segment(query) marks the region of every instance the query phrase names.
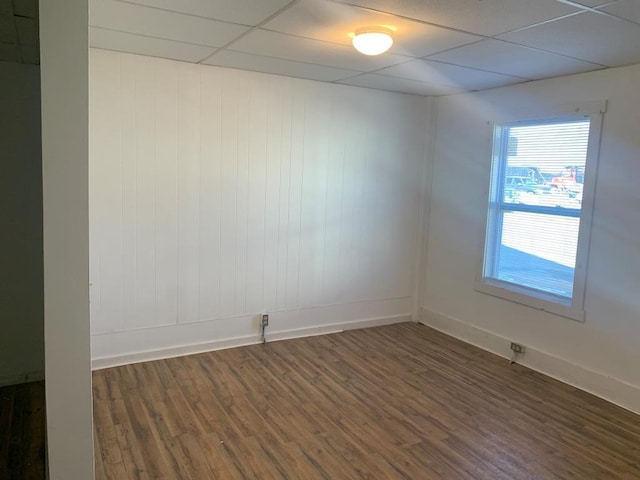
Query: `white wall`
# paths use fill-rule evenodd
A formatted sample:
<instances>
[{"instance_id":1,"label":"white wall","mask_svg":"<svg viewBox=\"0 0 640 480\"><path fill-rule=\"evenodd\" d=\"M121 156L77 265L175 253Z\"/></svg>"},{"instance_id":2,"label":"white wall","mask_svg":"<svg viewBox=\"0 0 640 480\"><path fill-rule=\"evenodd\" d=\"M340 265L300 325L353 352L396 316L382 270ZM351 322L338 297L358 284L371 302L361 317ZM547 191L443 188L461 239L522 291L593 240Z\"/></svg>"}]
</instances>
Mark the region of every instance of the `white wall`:
<instances>
[{"instance_id":1,"label":"white wall","mask_svg":"<svg viewBox=\"0 0 640 480\"><path fill-rule=\"evenodd\" d=\"M86 0L40 0L39 8L41 75L44 276L45 354L48 459L50 480L90 480L94 478L89 312L88 163L88 8Z\"/></svg>"},{"instance_id":2,"label":"white wall","mask_svg":"<svg viewBox=\"0 0 640 480\"><path fill-rule=\"evenodd\" d=\"M541 81L483 92L440 98L437 107L437 126L429 228L426 286L423 302L425 322L504 355L509 353L508 339L513 339L529 347L522 362L640 412L640 275L640 135L640 97L636 91L640 81L640 65ZM604 117L586 296L586 322L580 323L476 292L473 287L484 230L491 151L491 127L486 123L502 113L510 114L551 105L585 102L608 99L608 109Z\"/></svg>"},{"instance_id":3,"label":"white wall","mask_svg":"<svg viewBox=\"0 0 640 480\"><path fill-rule=\"evenodd\" d=\"M42 249L42 178L40 128L40 74L38 66L4 62L0 62L0 144L2 151L2 168L0 172L0 226L0 252L2 252L0 282L0 385L44 379L44 335Z\"/></svg>"},{"instance_id":4,"label":"white wall","mask_svg":"<svg viewBox=\"0 0 640 480\"><path fill-rule=\"evenodd\" d=\"M140 352L161 350L160 355L194 350L175 348L202 343L204 349L258 340L257 314L271 312L270 331L282 336L343 328L346 324L379 317L384 321L405 320L411 314L421 197L429 103L425 98L91 49L90 60L90 139L91 307L93 356L99 366L132 360Z\"/></svg>"}]
</instances>

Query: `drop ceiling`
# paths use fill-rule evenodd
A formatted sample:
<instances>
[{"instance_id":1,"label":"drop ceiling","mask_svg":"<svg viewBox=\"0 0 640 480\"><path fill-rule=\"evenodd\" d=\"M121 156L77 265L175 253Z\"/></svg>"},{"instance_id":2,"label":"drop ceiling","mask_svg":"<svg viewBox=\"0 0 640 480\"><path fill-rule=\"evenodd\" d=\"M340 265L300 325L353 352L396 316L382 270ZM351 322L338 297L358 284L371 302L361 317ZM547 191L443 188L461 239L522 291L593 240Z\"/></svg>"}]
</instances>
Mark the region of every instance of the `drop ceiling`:
<instances>
[{"instance_id":1,"label":"drop ceiling","mask_svg":"<svg viewBox=\"0 0 640 480\"><path fill-rule=\"evenodd\" d=\"M0 61L33 64L39 64L38 6L36 0L0 0Z\"/></svg>"},{"instance_id":2,"label":"drop ceiling","mask_svg":"<svg viewBox=\"0 0 640 480\"><path fill-rule=\"evenodd\" d=\"M90 42L92 47L167 58L188 62L207 64L420 95L441 95L492 88L538 79L640 63L640 0L247 0L90 0ZM363 56L352 49L350 34L358 27L384 25L394 30L394 45L387 53L374 57Z\"/></svg>"}]
</instances>

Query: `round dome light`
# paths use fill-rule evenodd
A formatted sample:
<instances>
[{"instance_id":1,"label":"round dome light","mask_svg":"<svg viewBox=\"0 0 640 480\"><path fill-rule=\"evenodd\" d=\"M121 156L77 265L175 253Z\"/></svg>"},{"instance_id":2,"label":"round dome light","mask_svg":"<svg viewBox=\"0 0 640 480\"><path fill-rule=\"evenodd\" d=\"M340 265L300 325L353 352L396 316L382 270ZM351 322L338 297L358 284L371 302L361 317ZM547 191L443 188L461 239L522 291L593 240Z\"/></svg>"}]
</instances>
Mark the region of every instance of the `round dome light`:
<instances>
[{"instance_id":1,"label":"round dome light","mask_svg":"<svg viewBox=\"0 0 640 480\"><path fill-rule=\"evenodd\" d=\"M363 54L372 56L381 54L387 51L393 44L392 33L390 29L383 27L365 27L356 31L352 41L354 48Z\"/></svg>"}]
</instances>

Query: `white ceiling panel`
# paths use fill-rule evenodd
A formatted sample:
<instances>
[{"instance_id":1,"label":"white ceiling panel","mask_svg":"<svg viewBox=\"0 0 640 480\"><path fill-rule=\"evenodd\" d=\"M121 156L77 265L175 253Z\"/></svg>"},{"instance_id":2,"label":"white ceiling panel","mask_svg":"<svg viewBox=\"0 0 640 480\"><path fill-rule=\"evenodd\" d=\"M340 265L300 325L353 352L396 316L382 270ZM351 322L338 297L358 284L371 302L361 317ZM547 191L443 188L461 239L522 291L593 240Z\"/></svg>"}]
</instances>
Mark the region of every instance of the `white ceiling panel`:
<instances>
[{"instance_id":1,"label":"white ceiling panel","mask_svg":"<svg viewBox=\"0 0 640 480\"><path fill-rule=\"evenodd\" d=\"M90 44L92 47L118 51L121 51L196 63L215 52L216 49L199 45L190 44L120 32L93 27L90 27Z\"/></svg>"},{"instance_id":2,"label":"white ceiling panel","mask_svg":"<svg viewBox=\"0 0 640 480\"><path fill-rule=\"evenodd\" d=\"M438 95L497 87L527 81L640 62L640 0L90 0L91 43L94 47L275 74L425 95ZM37 21L23 19L37 13L35 0L0 0L0 40L12 45L4 47L4 56L26 61L37 57ZM364 56L352 49L351 40L354 31L365 26L386 26L394 31L394 43L390 51L378 56Z\"/></svg>"},{"instance_id":3,"label":"white ceiling panel","mask_svg":"<svg viewBox=\"0 0 640 480\"><path fill-rule=\"evenodd\" d=\"M90 25L96 27L188 43L217 47L222 46L248 30L248 27L187 15L136 5L115 0L91 0L90 5Z\"/></svg>"},{"instance_id":4,"label":"white ceiling panel","mask_svg":"<svg viewBox=\"0 0 640 480\"><path fill-rule=\"evenodd\" d=\"M388 53L377 56L366 56L356 52L354 48L344 45L325 42L258 29L251 32L234 43L229 48L234 50L263 56L280 58L290 60L364 72L382 68L409 60L410 58Z\"/></svg>"},{"instance_id":5,"label":"white ceiling panel","mask_svg":"<svg viewBox=\"0 0 640 480\"><path fill-rule=\"evenodd\" d=\"M606 15L594 13L583 13L556 21L503 35L498 37L517 43L586 60L608 66L618 66L636 63L640 63L640 25L617 18Z\"/></svg>"},{"instance_id":6,"label":"white ceiling panel","mask_svg":"<svg viewBox=\"0 0 640 480\"><path fill-rule=\"evenodd\" d=\"M581 9L553 0L400 0L339 0L345 3L371 8L381 11L403 16L474 33L491 36L580 11Z\"/></svg>"},{"instance_id":7,"label":"white ceiling panel","mask_svg":"<svg viewBox=\"0 0 640 480\"><path fill-rule=\"evenodd\" d=\"M357 75L359 72L351 70L337 68L326 66L297 62L277 58L260 56L246 53L228 50L222 50L203 62L204 64L214 65L245 70L249 70L294 77L329 82Z\"/></svg>"},{"instance_id":8,"label":"white ceiling panel","mask_svg":"<svg viewBox=\"0 0 640 480\"><path fill-rule=\"evenodd\" d=\"M575 3L586 6L587 7L596 7L610 3L617 0L571 0ZM562 0L557 0L560 1Z\"/></svg>"},{"instance_id":9,"label":"white ceiling panel","mask_svg":"<svg viewBox=\"0 0 640 480\"><path fill-rule=\"evenodd\" d=\"M636 0L620 0L617 2L609 5L602 8L601 10L612 14L616 16L630 20L637 23L640 23L640 1Z\"/></svg>"},{"instance_id":10,"label":"white ceiling panel","mask_svg":"<svg viewBox=\"0 0 640 480\"><path fill-rule=\"evenodd\" d=\"M293 1L290 0L168 0L127 0L133 3L203 17L241 24L255 26L274 14Z\"/></svg>"},{"instance_id":11,"label":"white ceiling panel","mask_svg":"<svg viewBox=\"0 0 640 480\"><path fill-rule=\"evenodd\" d=\"M488 39L480 42L455 49L429 57L430 59L472 68L531 79L537 79L581 72L597 69L601 66L513 44L492 39Z\"/></svg>"},{"instance_id":12,"label":"white ceiling panel","mask_svg":"<svg viewBox=\"0 0 640 480\"><path fill-rule=\"evenodd\" d=\"M420 57L480 40L482 37L410 20L392 15L350 5L323 0L303 0L265 24L262 28L319 40L350 45L354 31L364 26L386 26L394 31L394 44L390 51L399 54Z\"/></svg>"},{"instance_id":13,"label":"white ceiling panel","mask_svg":"<svg viewBox=\"0 0 640 480\"><path fill-rule=\"evenodd\" d=\"M364 74L356 77L340 81L338 83L368 88L392 91L418 95L434 96L447 95L457 93L461 93L465 90L447 86L436 85L429 83L374 74Z\"/></svg>"},{"instance_id":14,"label":"white ceiling panel","mask_svg":"<svg viewBox=\"0 0 640 480\"><path fill-rule=\"evenodd\" d=\"M385 75L441 85L447 85L467 90L474 90L492 88L514 84L526 81L522 78L504 75L432 61L419 59L399 65L386 68L377 72L377 74Z\"/></svg>"}]
</instances>

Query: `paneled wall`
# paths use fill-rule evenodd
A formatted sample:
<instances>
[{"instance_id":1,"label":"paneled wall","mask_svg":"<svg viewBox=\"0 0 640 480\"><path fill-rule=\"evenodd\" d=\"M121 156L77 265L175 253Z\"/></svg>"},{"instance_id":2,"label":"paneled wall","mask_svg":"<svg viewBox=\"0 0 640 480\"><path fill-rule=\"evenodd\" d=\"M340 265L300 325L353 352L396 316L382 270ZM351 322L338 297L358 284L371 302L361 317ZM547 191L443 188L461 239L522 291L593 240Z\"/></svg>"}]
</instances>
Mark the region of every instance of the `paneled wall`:
<instances>
[{"instance_id":1,"label":"paneled wall","mask_svg":"<svg viewBox=\"0 0 640 480\"><path fill-rule=\"evenodd\" d=\"M425 98L97 50L90 51L90 163L91 315L94 359L119 358L155 350L164 352L195 344L255 341L259 335L257 317L263 311L271 313L270 333L316 328L377 318L391 321L411 314L424 171L429 103Z\"/></svg>"}]
</instances>

